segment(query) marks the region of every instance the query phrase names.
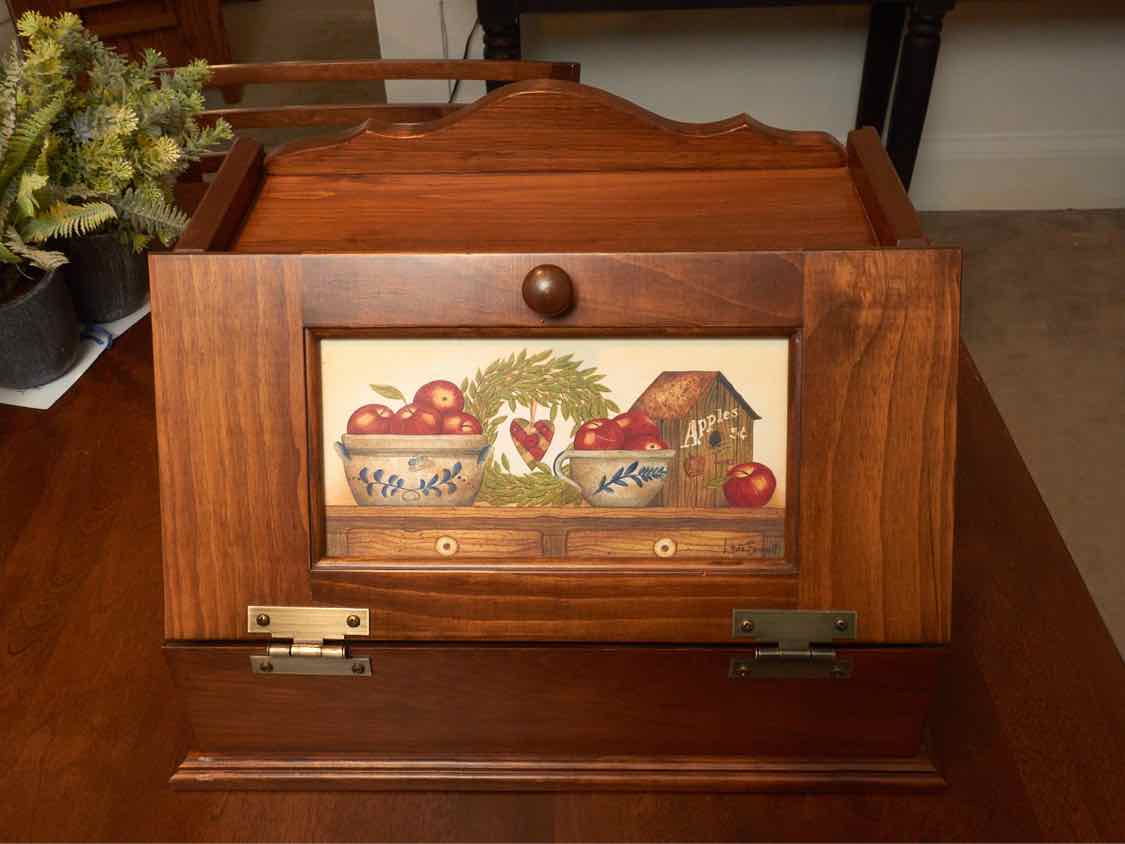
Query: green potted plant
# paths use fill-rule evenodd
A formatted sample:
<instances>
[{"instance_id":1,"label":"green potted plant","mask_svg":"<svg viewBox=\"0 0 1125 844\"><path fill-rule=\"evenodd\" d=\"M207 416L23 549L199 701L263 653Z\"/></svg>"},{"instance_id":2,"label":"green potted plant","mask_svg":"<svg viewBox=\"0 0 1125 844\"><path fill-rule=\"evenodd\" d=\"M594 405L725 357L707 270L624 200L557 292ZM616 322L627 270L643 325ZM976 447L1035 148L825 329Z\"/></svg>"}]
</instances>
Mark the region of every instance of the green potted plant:
<instances>
[{"instance_id":1,"label":"green potted plant","mask_svg":"<svg viewBox=\"0 0 1125 844\"><path fill-rule=\"evenodd\" d=\"M65 90L65 105L52 130L58 144L50 163L50 178L68 199L97 199L108 203L117 214L94 232L69 238L63 247L71 261L67 276L82 320L103 323L129 314L143 303L148 291L147 249L155 239L169 247L182 232L189 218L173 201L175 179L207 150L231 138L231 127L223 120L202 127L196 119L206 106L201 89L211 73L205 60L168 72L163 55L148 49L139 61L129 61L82 27L78 17L68 12L52 18L28 11L18 21L19 34L26 40L30 85L44 91Z\"/></svg>"},{"instance_id":2,"label":"green potted plant","mask_svg":"<svg viewBox=\"0 0 1125 844\"><path fill-rule=\"evenodd\" d=\"M113 207L99 200L76 205L64 200L49 179L50 161L56 147L49 129L63 110L63 98L58 92L42 91L35 94L28 90L17 45L0 66L0 387L30 388L51 381L67 370L75 360L79 342L79 324L60 269L68 261L62 253L41 247L49 239L80 235L116 218Z\"/></svg>"}]
</instances>

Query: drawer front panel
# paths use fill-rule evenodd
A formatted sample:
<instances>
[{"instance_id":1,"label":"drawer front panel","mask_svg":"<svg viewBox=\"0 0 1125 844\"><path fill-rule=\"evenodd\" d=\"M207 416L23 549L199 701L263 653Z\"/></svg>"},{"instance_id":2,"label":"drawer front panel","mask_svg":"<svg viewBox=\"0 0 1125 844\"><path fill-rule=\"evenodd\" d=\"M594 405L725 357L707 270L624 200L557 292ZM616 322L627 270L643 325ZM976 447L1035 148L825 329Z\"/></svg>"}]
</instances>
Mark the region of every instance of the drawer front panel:
<instances>
[{"instance_id":1,"label":"drawer front panel","mask_svg":"<svg viewBox=\"0 0 1125 844\"><path fill-rule=\"evenodd\" d=\"M184 695L200 752L361 753L427 758L487 756L549 757L797 755L839 757L914 756L920 747L925 719L944 649L840 650L853 663L850 679L782 680L730 678L731 659L752 655L750 648L722 648L405 645L375 646L353 644L351 655L371 658L372 676L319 677L251 674L249 656L262 650L254 646L169 646L165 650L177 684Z\"/></svg>"},{"instance_id":2,"label":"drawer front panel","mask_svg":"<svg viewBox=\"0 0 1125 844\"><path fill-rule=\"evenodd\" d=\"M446 560L455 561L469 559L537 558L542 555L543 539L538 531L498 530L422 530L356 528L328 533L328 556L359 556L374 559L405 560Z\"/></svg>"},{"instance_id":3,"label":"drawer front panel","mask_svg":"<svg viewBox=\"0 0 1125 844\"><path fill-rule=\"evenodd\" d=\"M641 559L671 559L744 560L778 558L783 536L783 527L774 533L700 530L663 532L641 531L572 531L567 537L567 557L574 559L607 557Z\"/></svg>"}]
</instances>

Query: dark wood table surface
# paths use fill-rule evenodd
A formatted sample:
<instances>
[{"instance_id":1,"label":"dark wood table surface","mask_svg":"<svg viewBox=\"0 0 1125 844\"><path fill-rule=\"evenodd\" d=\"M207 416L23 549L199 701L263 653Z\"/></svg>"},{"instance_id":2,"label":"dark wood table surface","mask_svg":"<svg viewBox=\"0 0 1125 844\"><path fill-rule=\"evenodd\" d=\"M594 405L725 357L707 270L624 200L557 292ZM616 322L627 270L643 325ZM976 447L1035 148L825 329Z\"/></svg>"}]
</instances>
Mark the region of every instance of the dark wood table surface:
<instances>
[{"instance_id":1,"label":"dark wood table surface","mask_svg":"<svg viewBox=\"0 0 1125 844\"><path fill-rule=\"evenodd\" d=\"M4 566L0 602L0 838L7 840L720 840L744 839L955 840L1125 839L1125 667L972 361L962 354L953 645L950 669L933 717L935 747L952 786L940 793L820 795L348 793L172 793L165 782L191 739L173 698L161 650L161 573L150 330L147 319L106 352L72 391L47 413L0 408L0 556Z\"/></svg>"}]
</instances>

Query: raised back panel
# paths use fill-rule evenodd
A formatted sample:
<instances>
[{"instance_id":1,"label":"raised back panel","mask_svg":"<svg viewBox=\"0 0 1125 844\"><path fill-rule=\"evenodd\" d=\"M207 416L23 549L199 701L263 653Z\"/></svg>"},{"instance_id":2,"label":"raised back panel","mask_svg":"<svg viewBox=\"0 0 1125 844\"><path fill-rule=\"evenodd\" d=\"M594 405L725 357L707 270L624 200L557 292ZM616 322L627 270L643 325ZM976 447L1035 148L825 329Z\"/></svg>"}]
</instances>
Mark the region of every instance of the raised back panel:
<instances>
[{"instance_id":1,"label":"raised back panel","mask_svg":"<svg viewBox=\"0 0 1125 844\"><path fill-rule=\"evenodd\" d=\"M380 173L549 172L571 171L835 168L847 166L844 149L825 132L782 132L742 115L713 123L695 124L667 120L604 91L565 81L534 80L508 85L456 113L429 123L391 126L364 125L340 138L299 140L271 154L266 165L268 175L335 175Z\"/></svg>"},{"instance_id":2,"label":"raised back panel","mask_svg":"<svg viewBox=\"0 0 1125 844\"><path fill-rule=\"evenodd\" d=\"M861 248L881 242L872 221L884 218L867 212L843 148L825 132L781 132L742 115L714 123L690 124L666 120L603 91L568 82L537 80L510 85L445 118L419 124L366 124L341 137L301 140L280 149L266 159L259 191L232 247L239 252L659 252Z\"/></svg>"}]
</instances>

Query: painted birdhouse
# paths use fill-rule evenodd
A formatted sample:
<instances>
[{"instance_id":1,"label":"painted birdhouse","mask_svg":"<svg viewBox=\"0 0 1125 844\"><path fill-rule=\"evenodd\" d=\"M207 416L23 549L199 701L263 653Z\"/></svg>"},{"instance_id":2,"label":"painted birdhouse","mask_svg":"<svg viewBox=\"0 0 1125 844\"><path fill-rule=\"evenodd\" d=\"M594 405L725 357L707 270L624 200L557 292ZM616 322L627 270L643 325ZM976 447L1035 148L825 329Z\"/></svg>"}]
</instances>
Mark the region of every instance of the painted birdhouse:
<instances>
[{"instance_id":1,"label":"painted birdhouse","mask_svg":"<svg viewBox=\"0 0 1125 844\"><path fill-rule=\"evenodd\" d=\"M724 477L729 467L753 460L753 425L760 417L724 376L719 371L665 371L655 379L633 404L632 409L643 411L659 425L662 439L677 450L675 469L654 505L672 507L719 507L727 505L720 485L714 482Z\"/></svg>"}]
</instances>

